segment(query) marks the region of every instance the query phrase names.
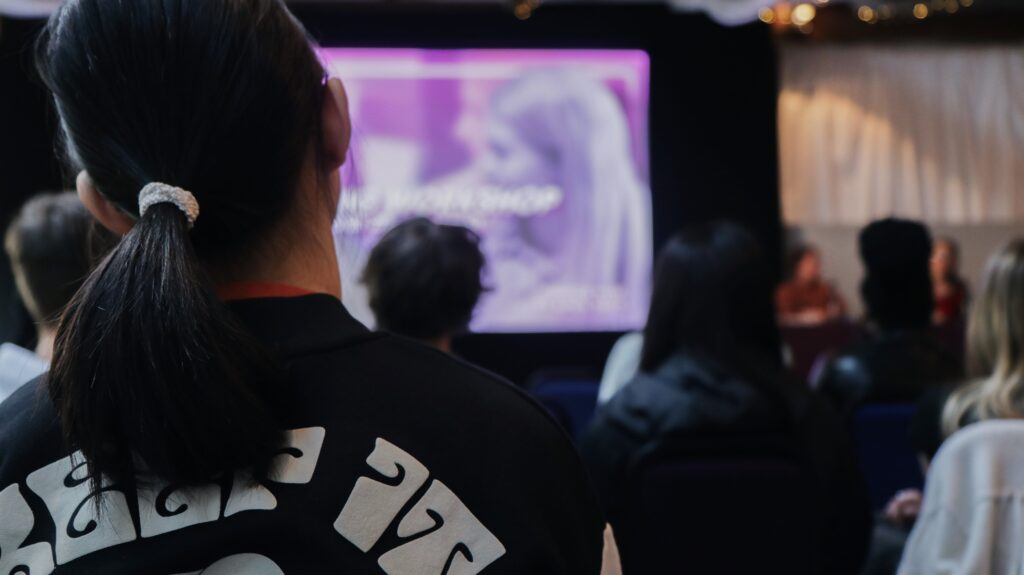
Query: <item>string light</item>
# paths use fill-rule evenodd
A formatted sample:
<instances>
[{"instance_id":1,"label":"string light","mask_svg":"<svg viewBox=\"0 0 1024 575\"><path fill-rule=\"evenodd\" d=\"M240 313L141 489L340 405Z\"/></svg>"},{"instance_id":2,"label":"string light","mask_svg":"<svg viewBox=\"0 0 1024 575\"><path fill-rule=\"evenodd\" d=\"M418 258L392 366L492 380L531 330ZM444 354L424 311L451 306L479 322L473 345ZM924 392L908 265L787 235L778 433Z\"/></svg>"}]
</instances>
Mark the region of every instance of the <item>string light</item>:
<instances>
[{"instance_id":1,"label":"string light","mask_svg":"<svg viewBox=\"0 0 1024 575\"><path fill-rule=\"evenodd\" d=\"M514 5L513 12L516 18L520 20L526 20L530 18L533 12L539 5L539 0L517 0Z\"/></svg>"},{"instance_id":2,"label":"string light","mask_svg":"<svg viewBox=\"0 0 1024 575\"><path fill-rule=\"evenodd\" d=\"M961 9L973 6L977 0L915 0L909 13L902 6L894 6L891 0L859 0L856 4L855 15L861 22L873 24L898 18L911 16L918 20L924 20L936 13L943 12L956 15ZM813 24L820 9L827 9L831 14L831 5L837 3L832 0L777 0L773 6L762 8L758 11L758 17L761 22L784 28L794 28L804 33L810 33L813 29ZM529 2L534 6L540 0L518 0L522 2Z\"/></svg>"},{"instance_id":3,"label":"string light","mask_svg":"<svg viewBox=\"0 0 1024 575\"><path fill-rule=\"evenodd\" d=\"M792 21L796 26L801 27L808 25L812 22L816 15L816 8L811 4L803 3L798 5L793 9L791 17Z\"/></svg>"},{"instance_id":4,"label":"string light","mask_svg":"<svg viewBox=\"0 0 1024 575\"><path fill-rule=\"evenodd\" d=\"M786 26L790 25L791 23L792 6L788 4L779 4L775 8L776 21L780 24Z\"/></svg>"}]
</instances>

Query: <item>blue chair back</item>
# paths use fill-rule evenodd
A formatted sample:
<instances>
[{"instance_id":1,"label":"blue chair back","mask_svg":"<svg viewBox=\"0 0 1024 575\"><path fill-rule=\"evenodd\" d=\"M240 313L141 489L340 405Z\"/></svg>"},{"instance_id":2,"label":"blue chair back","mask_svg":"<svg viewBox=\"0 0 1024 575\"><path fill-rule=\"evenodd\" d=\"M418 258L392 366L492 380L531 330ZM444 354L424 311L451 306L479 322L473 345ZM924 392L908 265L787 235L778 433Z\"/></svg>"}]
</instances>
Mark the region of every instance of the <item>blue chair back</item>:
<instances>
[{"instance_id":1,"label":"blue chair back","mask_svg":"<svg viewBox=\"0 0 1024 575\"><path fill-rule=\"evenodd\" d=\"M867 482L873 505L877 509L882 508L896 492L908 488L922 488L924 480L917 456L910 442L910 424L915 408L914 404L898 403L894 404L868 404L861 407L854 413L854 433L862 472Z\"/></svg>"},{"instance_id":2,"label":"blue chair back","mask_svg":"<svg viewBox=\"0 0 1024 575\"><path fill-rule=\"evenodd\" d=\"M540 379L533 381L529 387L530 393L550 411L555 418L559 421L574 440L578 441L584 431L589 424L595 413L599 383L592 379L583 379L568 378L564 379Z\"/></svg>"}]
</instances>

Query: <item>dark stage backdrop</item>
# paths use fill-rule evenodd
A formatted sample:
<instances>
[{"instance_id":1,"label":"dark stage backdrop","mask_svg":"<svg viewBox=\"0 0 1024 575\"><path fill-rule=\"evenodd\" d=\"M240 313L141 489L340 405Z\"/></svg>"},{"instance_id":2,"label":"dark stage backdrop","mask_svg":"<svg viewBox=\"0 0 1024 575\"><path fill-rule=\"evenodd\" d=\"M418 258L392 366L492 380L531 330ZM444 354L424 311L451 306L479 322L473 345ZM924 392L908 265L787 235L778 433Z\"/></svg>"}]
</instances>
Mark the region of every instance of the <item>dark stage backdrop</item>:
<instances>
[{"instance_id":1,"label":"dark stage backdrop","mask_svg":"<svg viewBox=\"0 0 1024 575\"><path fill-rule=\"evenodd\" d=\"M685 224L727 217L746 224L761 238L776 270L781 259L776 124L776 56L769 28L760 24L733 28L719 26L702 15L678 13L657 5L543 5L526 22L515 19L509 9L501 6L293 3L293 8L315 39L325 46L455 48L636 48L646 50L651 58L650 156L655 247ZM47 115L44 97L26 75L27 56L17 53L36 24L3 21L0 63L0 191L5 211L31 191L55 187L62 179L52 153L52 115ZM618 333L577 333L573 334L479 334L462 337L456 347L463 356L519 383L539 368L569 366L597 373Z\"/></svg>"},{"instance_id":2,"label":"dark stage backdrop","mask_svg":"<svg viewBox=\"0 0 1024 575\"><path fill-rule=\"evenodd\" d=\"M28 197L37 192L59 189L62 177L53 153L53 118L48 109L46 97L39 83L33 80L32 41L42 22L0 18L0 234L5 231L12 215ZM29 346L34 336L34 330L16 293L6 253L0 249L0 342L11 341Z\"/></svg>"}]
</instances>

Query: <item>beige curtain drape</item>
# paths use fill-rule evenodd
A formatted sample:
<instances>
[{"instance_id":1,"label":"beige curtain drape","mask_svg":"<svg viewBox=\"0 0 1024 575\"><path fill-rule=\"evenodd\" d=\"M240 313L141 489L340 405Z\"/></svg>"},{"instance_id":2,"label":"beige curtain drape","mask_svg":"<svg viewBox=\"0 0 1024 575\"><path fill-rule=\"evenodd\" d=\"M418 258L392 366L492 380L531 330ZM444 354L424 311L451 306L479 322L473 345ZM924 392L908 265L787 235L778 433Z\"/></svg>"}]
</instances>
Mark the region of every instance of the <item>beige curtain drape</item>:
<instances>
[{"instance_id":1,"label":"beige curtain drape","mask_svg":"<svg viewBox=\"0 0 1024 575\"><path fill-rule=\"evenodd\" d=\"M781 51L781 85L779 121L782 201L785 220L794 224L862 224L874 218L896 215L942 224L1024 223L1024 45L944 45L940 46L900 45L804 45L784 45Z\"/></svg>"}]
</instances>

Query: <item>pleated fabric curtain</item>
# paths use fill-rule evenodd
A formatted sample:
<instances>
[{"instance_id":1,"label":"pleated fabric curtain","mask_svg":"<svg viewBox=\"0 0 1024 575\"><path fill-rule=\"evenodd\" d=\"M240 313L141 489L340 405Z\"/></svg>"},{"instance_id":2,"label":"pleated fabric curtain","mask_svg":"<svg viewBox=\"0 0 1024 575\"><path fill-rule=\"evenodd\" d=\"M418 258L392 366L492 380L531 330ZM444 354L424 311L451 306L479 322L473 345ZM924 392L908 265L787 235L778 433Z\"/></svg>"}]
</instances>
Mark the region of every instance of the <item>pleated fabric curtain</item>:
<instances>
[{"instance_id":1,"label":"pleated fabric curtain","mask_svg":"<svg viewBox=\"0 0 1024 575\"><path fill-rule=\"evenodd\" d=\"M781 50L781 91L778 107L783 215L792 224L860 225L875 218L893 215L924 220L936 224L1000 224L1024 222L1024 45L784 45Z\"/></svg>"}]
</instances>

